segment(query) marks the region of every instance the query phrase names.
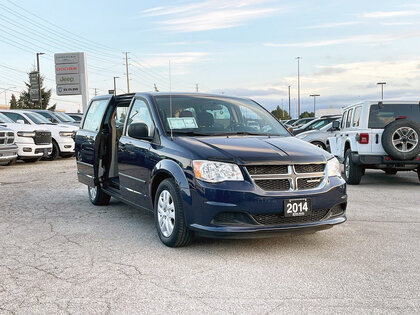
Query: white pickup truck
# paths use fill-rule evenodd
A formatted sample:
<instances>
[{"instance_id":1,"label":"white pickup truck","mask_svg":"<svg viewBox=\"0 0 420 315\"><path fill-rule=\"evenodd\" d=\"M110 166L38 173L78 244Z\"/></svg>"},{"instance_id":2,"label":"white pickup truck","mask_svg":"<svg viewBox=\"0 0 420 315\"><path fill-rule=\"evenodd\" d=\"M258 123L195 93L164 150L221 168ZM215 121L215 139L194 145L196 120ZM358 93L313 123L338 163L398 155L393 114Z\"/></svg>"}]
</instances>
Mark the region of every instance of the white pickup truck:
<instances>
[{"instance_id":1,"label":"white pickup truck","mask_svg":"<svg viewBox=\"0 0 420 315\"><path fill-rule=\"evenodd\" d=\"M334 121L332 127L336 132L335 137L329 137L328 142L332 154L336 156L344 166L344 178L348 184L359 184L366 169L382 169L388 174L394 175L399 171L417 171L420 180L420 101L366 101L344 107L341 123Z\"/></svg>"}]
</instances>

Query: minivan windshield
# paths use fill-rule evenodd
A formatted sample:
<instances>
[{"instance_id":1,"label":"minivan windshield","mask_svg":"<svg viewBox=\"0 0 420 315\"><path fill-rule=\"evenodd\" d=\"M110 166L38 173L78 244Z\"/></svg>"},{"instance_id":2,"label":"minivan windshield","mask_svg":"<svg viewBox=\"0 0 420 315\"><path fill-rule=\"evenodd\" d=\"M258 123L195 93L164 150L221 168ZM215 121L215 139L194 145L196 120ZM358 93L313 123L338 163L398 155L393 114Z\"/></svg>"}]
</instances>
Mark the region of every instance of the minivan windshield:
<instances>
[{"instance_id":1,"label":"minivan windshield","mask_svg":"<svg viewBox=\"0 0 420 315\"><path fill-rule=\"evenodd\" d=\"M179 134L195 136L196 135L233 135L237 134L244 135L290 136L289 132L281 125L281 123L260 106L256 103L250 100L234 98L228 98L213 96L195 96L175 95L171 96L154 96L157 105L159 114L166 130L169 133L171 129L174 134Z\"/></svg>"},{"instance_id":2,"label":"minivan windshield","mask_svg":"<svg viewBox=\"0 0 420 315\"><path fill-rule=\"evenodd\" d=\"M400 118L404 118L420 123L420 106L417 102L417 104L393 104L371 105L370 110L368 128L381 129L396 119Z\"/></svg>"}]
</instances>

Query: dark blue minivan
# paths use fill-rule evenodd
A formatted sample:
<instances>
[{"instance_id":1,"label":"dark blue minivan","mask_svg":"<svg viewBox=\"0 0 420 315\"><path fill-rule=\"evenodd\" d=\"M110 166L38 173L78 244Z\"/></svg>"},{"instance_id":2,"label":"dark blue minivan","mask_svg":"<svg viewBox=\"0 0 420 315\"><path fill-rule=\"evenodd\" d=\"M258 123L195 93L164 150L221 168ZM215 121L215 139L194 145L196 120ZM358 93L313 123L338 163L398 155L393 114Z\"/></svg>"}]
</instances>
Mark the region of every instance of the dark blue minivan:
<instances>
[{"instance_id":1,"label":"dark blue minivan","mask_svg":"<svg viewBox=\"0 0 420 315\"><path fill-rule=\"evenodd\" d=\"M108 205L111 196L133 206L153 211L159 237L165 245L173 247L184 246L190 243L195 236L235 238L267 236L283 232L311 232L328 228L346 221L345 213L347 202L346 185L341 176L338 160L329 153L313 145L297 139L274 117L261 106L252 100L217 95L197 94L136 93L115 96L108 95L92 98L75 139L79 181L87 185L91 202L96 205Z\"/></svg>"}]
</instances>

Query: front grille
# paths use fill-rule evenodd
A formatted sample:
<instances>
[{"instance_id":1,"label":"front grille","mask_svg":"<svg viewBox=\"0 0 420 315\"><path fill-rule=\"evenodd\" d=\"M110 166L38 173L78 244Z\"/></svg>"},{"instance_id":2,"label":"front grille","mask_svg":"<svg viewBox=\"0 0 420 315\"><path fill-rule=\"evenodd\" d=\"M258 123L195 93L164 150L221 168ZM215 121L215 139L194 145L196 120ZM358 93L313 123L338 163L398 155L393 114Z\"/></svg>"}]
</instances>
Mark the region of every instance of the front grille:
<instances>
[{"instance_id":1,"label":"front grille","mask_svg":"<svg viewBox=\"0 0 420 315\"><path fill-rule=\"evenodd\" d=\"M324 181L326 163L310 163L308 164L281 165L253 166L246 166L247 171L253 181L257 186L265 191L277 191L300 190L306 190L318 188Z\"/></svg>"},{"instance_id":2,"label":"front grille","mask_svg":"<svg viewBox=\"0 0 420 315\"><path fill-rule=\"evenodd\" d=\"M313 189L319 186L323 179L323 177L314 177L310 178L298 178L297 180L297 184L298 190L311 189Z\"/></svg>"},{"instance_id":3,"label":"front grille","mask_svg":"<svg viewBox=\"0 0 420 315\"><path fill-rule=\"evenodd\" d=\"M35 134L34 140L35 144L39 145L50 144L51 144L52 139L51 138L51 133L47 131L36 131Z\"/></svg>"},{"instance_id":4,"label":"front grille","mask_svg":"<svg viewBox=\"0 0 420 315\"><path fill-rule=\"evenodd\" d=\"M13 144L14 142L14 133L12 132L0 132L0 144Z\"/></svg>"},{"instance_id":5,"label":"front grille","mask_svg":"<svg viewBox=\"0 0 420 315\"><path fill-rule=\"evenodd\" d=\"M291 188L290 181L289 179L268 179L266 180L255 180L255 184L261 188L262 189L268 191L286 191L290 189Z\"/></svg>"},{"instance_id":6,"label":"front grille","mask_svg":"<svg viewBox=\"0 0 420 315\"><path fill-rule=\"evenodd\" d=\"M294 166L296 173L302 173L300 174L307 173L311 173L324 172L325 166L325 164L296 164Z\"/></svg>"},{"instance_id":7,"label":"front grille","mask_svg":"<svg viewBox=\"0 0 420 315\"><path fill-rule=\"evenodd\" d=\"M14 134L13 132L9 132L8 134L7 132L8 141L7 139L7 144L13 144L14 142Z\"/></svg>"},{"instance_id":8,"label":"front grille","mask_svg":"<svg viewBox=\"0 0 420 315\"><path fill-rule=\"evenodd\" d=\"M322 220L328 213L330 209L320 209L318 210L314 210L311 214L306 216L292 217L285 217L281 214L256 214L252 215L253 219L260 224L265 225L273 225L290 224L294 224L316 222Z\"/></svg>"},{"instance_id":9,"label":"front grille","mask_svg":"<svg viewBox=\"0 0 420 315\"><path fill-rule=\"evenodd\" d=\"M248 166L246 167L249 174L252 175L271 174L287 174L288 172L288 166L286 165L271 165L267 166Z\"/></svg>"}]
</instances>

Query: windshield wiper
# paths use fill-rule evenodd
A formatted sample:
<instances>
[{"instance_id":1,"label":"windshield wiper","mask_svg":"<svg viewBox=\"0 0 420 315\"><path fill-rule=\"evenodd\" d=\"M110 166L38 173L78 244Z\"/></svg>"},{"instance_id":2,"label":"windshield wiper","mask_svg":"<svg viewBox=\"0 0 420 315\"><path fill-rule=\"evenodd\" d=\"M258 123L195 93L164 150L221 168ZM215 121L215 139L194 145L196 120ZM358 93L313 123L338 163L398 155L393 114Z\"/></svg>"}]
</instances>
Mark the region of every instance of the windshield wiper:
<instances>
[{"instance_id":1,"label":"windshield wiper","mask_svg":"<svg viewBox=\"0 0 420 315\"><path fill-rule=\"evenodd\" d=\"M175 134L183 135L196 136L212 136L212 134L198 132L192 131L186 131L172 130L172 133Z\"/></svg>"}]
</instances>

